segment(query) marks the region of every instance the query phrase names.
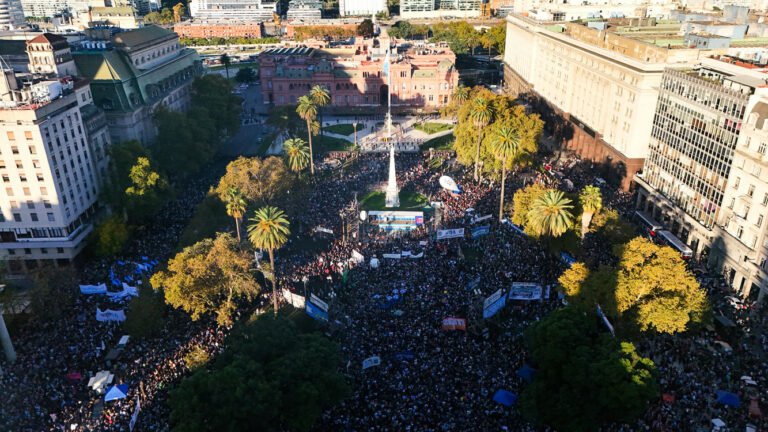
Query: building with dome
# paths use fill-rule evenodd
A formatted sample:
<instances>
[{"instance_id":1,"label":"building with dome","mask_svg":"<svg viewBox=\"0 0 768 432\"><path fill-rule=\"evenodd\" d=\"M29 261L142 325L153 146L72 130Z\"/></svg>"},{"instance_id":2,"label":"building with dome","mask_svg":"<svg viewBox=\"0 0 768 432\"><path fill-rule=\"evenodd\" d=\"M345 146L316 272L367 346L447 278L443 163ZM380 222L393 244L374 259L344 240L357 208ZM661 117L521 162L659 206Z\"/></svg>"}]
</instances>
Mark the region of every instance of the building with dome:
<instances>
[{"instance_id":1,"label":"building with dome","mask_svg":"<svg viewBox=\"0 0 768 432\"><path fill-rule=\"evenodd\" d=\"M308 93L313 86L320 85L330 92L332 107L366 107L387 106L388 81L384 72L387 54L389 49L392 92L391 101L392 107L437 109L448 104L452 93L459 80L459 74L455 66L456 55L445 45L418 46L406 43L394 44L387 38L357 38L349 49L281 48L264 51L260 55L260 75L264 101L277 106L296 104L299 97Z\"/></svg>"}]
</instances>

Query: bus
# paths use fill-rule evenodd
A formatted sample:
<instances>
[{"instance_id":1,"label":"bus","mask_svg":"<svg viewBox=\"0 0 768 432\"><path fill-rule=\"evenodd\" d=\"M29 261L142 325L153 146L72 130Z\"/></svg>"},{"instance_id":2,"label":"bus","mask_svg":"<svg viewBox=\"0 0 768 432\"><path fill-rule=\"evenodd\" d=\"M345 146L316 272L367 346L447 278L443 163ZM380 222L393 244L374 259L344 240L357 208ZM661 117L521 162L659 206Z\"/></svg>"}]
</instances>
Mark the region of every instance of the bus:
<instances>
[{"instance_id":1,"label":"bus","mask_svg":"<svg viewBox=\"0 0 768 432\"><path fill-rule=\"evenodd\" d=\"M641 211L637 210L639 211L635 211L635 218L637 223L641 225L643 233L655 237L658 231L663 230L663 226L652 218L651 215L646 212Z\"/></svg>"},{"instance_id":2,"label":"bus","mask_svg":"<svg viewBox=\"0 0 768 432\"><path fill-rule=\"evenodd\" d=\"M659 243L667 245L680 252L683 259L690 259L693 255L693 251L684 243L673 234L670 232L665 230L661 230L657 232L658 236L656 238Z\"/></svg>"}]
</instances>

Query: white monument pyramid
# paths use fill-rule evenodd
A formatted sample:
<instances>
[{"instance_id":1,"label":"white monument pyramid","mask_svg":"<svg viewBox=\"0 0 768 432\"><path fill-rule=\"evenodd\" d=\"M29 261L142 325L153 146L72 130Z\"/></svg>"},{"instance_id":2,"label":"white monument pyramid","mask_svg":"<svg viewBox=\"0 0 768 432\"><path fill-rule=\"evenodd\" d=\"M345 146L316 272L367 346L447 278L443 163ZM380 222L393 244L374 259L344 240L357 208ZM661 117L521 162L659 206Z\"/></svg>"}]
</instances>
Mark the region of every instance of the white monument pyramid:
<instances>
[{"instance_id":1,"label":"white monument pyramid","mask_svg":"<svg viewBox=\"0 0 768 432\"><path fill-rule=\"evenodd\" d=\"M390 148L390 154L389 173L388 182L386 190L385 206L388 208L395 208L400 206L399 199L399 192L397 184L396 175L395 159L394 144Z\"/></svg>"}]
</instances>

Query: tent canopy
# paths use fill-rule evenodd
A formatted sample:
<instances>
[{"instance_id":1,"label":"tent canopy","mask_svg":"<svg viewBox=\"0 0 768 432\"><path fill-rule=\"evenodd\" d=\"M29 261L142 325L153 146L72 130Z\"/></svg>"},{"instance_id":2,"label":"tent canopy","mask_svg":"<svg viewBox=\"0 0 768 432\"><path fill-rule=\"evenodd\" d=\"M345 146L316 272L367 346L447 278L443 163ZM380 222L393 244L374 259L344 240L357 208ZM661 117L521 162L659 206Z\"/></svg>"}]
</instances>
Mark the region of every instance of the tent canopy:
<instances>
[{"instance_id":1,"label":"tent canopy","mask_svg":"<svg viewBox=\"0 0 768 432\"><path fill-rule=\"evenodd\" d=\"M105 403L113 400L122 399L126 397L128 389L128 384L121 384L110 387L106 392L105 395Z\"/></svg>"},{"instance_id":2,"label":"tent canopy","mask_svg":"<svg viewBox=\"0 0 768 432\"><path fill-rule=\"evenodd\" d=\"M725 405L736 407L740 407L740 402L738 397L736 394L721 390L717 390L717 402L721 403Z\"/></svg>"},{"instance_id":3,"label":"tent canopy","mask_svg":"<svg viewBox=\"0 0 768 432\"><path fill-rule=\"evenodd\" d=\"M516 375L528 382L531 382L533 378L537 372L537 370L527 365L523 365L523 367L517 371L516 370Z\"/></svg>"},{"instance_id":4,"label":"tent canopy","mask_svg":"<svg viewBox=\"0 0 768 432\"><path fill-rule=\"evenodd\" d=\"M517 395L503 389L499 389L493 397L493 401L508 407L512 406L517 399Z\"/></svg>"}]
</instances>

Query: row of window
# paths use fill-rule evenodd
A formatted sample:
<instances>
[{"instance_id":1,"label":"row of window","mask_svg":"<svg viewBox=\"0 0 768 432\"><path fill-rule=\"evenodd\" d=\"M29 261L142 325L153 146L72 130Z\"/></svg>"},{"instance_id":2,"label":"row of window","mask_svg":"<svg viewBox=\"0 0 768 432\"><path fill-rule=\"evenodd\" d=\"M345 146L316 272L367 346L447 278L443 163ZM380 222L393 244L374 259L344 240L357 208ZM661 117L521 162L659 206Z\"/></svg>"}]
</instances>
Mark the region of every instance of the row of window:
<instances>
[{"instance_id":1,"label":"row of window","mask_svg":"<svg viewBox=\"0 0 768 432\"><path fill-rule=\"evenodd\" d=\"M24 218L23 218L21 213L13 212L12 215L14 222L24 222ZM38 213L34 212L30 212L29 217L31 222L38 222L40 221ZM55 216L53 212L49 212L45 214L48 222L55 222ZM4 214L0 212L0 222L7 222Z\"/></svg>"},{"instance_id":2,"label":"row of window","mask_svg":"<svg viewBox=\"0 0 768 432\"><path fill-rule=\"evenodd\" d=\"M17 254L17 249L11 248L7 249L8 256L9 255L13 256ZM27 255L31 255L33 251L29 248L23 248L23 249L23 253ZM57 253L61 253L60 254L64 253L64 248L59 247L57 248L56 249ZM47 254L48 252L48 248L41 248L40 250L42 254ZM18 249L20 252L22 249Z\"/></svg>"}]
</instances>

